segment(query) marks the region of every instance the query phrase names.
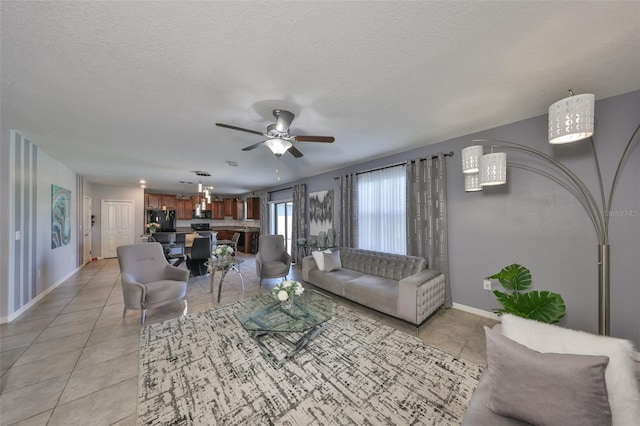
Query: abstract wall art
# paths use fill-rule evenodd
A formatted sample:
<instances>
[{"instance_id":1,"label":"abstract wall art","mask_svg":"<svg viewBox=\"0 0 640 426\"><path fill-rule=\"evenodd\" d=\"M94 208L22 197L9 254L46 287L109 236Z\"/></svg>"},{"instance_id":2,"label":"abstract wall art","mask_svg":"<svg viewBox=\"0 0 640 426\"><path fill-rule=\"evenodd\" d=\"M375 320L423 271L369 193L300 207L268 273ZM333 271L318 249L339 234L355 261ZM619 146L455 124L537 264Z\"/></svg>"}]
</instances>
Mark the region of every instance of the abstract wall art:
<instances>
[{"instance_id":1,"label":"abstract wall art","mask_svg":"<svg viewBox=\"0 0 640 426\"><path fill-rule=\"evenodd\" d=\"M70 217L71 191L56 185L52 183L51 188L51 248L54 249L69 244L71 236L71 230Z\"/></svg>"},{"instance_id":2,"label":"abstract wall art","mask_svg":"<svg viewBox=\"0 0 640 426\"><path fill-rule=\"evenodd\" d=\"M331 228L333 227L333 190L326 190L322 191L309 193L310 230L310 235L314 236L318 236L321 231L327 232Z\"/></svg>"}]
</instances>

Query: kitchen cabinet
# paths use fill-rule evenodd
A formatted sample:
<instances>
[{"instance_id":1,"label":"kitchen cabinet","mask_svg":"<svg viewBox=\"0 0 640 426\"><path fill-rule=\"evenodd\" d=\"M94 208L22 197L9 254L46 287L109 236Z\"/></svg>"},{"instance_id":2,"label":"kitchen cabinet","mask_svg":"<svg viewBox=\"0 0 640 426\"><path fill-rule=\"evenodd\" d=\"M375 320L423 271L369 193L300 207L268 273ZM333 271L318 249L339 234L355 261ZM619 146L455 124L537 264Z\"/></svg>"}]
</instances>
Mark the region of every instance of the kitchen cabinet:
<instances>
[{"instance_id":1,"label":"kitchen cabinet","mask_svg":"<svg viewBox=\"0 0 640 426\"><path fill-rule=\"evenodd\" d=\"M250 253L257 254L257 241L259 237L259 232L246 231L246 232L241 233L241 236L238 249L245 253ZM252 245L255 238L256 242L254 247L252 249Z\"/></svg>"},{"instance_id":2,"label":"kitchen cabinet","mask_svg":"<svg viewBox=\"0 0 640 426\"><path fill-rule=\"evenodd\" d=\"M226 198L223 200L224 206L224 217L231 217L234 219L244 219L244 201L242 200L230 198Z\"/></svg>"},{"instance_id":3,"label":"kitchen cabinet","mask_svg":"<svg viewBox=\"0 0 640 426\"><path fill-rule=\"evenodd\" d=\"M247 205L247 209L246 218L249 219L259 219L260 217L260 198L256 197L251 197L246 200Z\"/></svg>"},{"instance_id":4,"label":"kitchen cabinet","mask_svg":"<svg viewBox=\"0 0 640 426\"><path fill-rule=\"evenodd\" d=\"M145 203L145 208L148 209L160 209L162 205L162 196L158 194L146 194L144 195Z\"/></svg>"},{"instance_id":5,"label":"kitchen cabinet","mask_svg":"<svg viewBox=\"0 0 640 426\"><path fill-rule=\"evenodd\" d=\"M224 219L224 202L221 200L213 200L211 204L210 203L212 214L211 218L215 220L220 220Z\"/></svg>"},{"instance_id":6,"label":"kitchen cabinet","mask_svg":"<svg viewBox=\"0 0 640 426\"><path fill-rule=\"evenodd\" d=\"M225 217L229 217L233 216L234 208L234 199L230 198L224 198L223 203L224 211L224 215Z\"/></svg>"},{"instance_id":7,"label":"kitchen cabinet","mask_svg":"<svg viewBox=\"0 0 640 426\"><path fill-rule=\"evenodd\" d=\"M235 199L234 202L234 208L233 213L232 215L233 219L239 220L243 220L245 215L244 202L243 200Z\"/></svg>"},{"instance_id":8,"label":"kitchen cabinet","mask_svg":"<svg viewBox=\"0 0 640 426\"><path fill-rule=\"evenodd\" d=\"M161 195L161 209L163 206L167 208L165 209L172 210L176 210L177 204L177 199L176 195Z\"/></svg>"},{"instance_id":9,"label":"kitchen cabinet","mask_svg":"<svg viewBox=\"0 0 640 426\"><path fill-rule=\"evenodd\" d=\"M192 203L191 199L178 199L177 202L177 220L192 220Z\"/></svg>"},{"instance_id":10,"label":"kitchen cabinet","mask_svg":"<svg viewBox=\"0 0 640 426\"><path fill-rule=\"evenodd\" d=\"M201 197L199 196L193 196L191 197L192 203L192 210L196 210L196 206L200 204L201 202Z\"/></svg>"}]
</instances>

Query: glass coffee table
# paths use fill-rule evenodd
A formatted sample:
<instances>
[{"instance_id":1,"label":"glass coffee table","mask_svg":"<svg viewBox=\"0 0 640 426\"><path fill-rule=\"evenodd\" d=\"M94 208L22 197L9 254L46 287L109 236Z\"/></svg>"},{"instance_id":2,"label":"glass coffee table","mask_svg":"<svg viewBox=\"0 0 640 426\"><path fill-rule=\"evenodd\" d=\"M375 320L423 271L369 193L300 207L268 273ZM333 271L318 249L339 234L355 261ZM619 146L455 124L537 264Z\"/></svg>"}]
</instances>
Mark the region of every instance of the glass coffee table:
<instances>
[{"instance_id":1,"label":"glass coffee table","mask_svg":"<svg viewBox=\"0 0 640 426\"><path fill-rule=\"evenodd\" d=\"M236 311L235 316L250 335L257 343L266 359L276 368L282 366L286 361L294 356L324 329L328 320L332 317L334 304L331 298L313 290L305 290L304 294L295 297L291 307L286 309L269 293L262 294L246 299L244 304ZM273 343L282 343L287 347L283 349Z\"/></svg>"}]
</instances>

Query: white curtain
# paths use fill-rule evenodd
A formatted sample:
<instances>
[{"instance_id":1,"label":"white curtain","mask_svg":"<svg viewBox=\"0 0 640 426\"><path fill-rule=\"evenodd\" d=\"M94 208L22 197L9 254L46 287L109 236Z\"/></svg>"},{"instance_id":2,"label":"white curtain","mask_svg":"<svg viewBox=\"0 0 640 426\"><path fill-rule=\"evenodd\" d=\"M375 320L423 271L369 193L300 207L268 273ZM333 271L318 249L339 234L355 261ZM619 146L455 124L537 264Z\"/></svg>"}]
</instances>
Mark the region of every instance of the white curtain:
<instances>
[{"instance_id":1,"label":"white curtain","mask_svg":"<svg viewBox=\"0 0 640 426\"><path fill-rule=\"evenodd\" d=\"M406 173L404 164L386 168L379 170L358 174L358 199L358 231L357 235L358 241L357 248L396 254L406 254Z\"/></svg>"}]
</instances>

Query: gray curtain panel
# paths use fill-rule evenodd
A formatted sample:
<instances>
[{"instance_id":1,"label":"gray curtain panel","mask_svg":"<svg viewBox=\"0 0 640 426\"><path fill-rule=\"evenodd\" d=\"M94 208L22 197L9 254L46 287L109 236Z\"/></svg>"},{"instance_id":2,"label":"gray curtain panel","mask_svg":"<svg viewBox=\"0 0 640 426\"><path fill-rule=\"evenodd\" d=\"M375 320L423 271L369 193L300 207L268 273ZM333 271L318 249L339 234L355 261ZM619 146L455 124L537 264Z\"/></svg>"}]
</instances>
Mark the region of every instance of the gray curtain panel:
<instances>
[{"instance_id":1,"label":"gray curtain panel","mask_svg":"<svg viewBox=\"0 0 640 426\"><path fill-rule=\"evenodd\" d=\"M436 158L410 160L407 164L407 254L427 258L429 268L438 270L444 273L446 280L445 307L450 307L452 303L449 274L447 219L446 162L444 153L439 153Z\"/></svg>"},{"instance_id":2,"label":"gray curtain panel","mask_svg":"<svg viewBox=\"0 0 640 426\"><path fill-rule=\"evenodd\" d=\"M339 240L342 246L356 248L357 242L357 176L354 172L340 177L340 231Z\"/></svg>"},{"instance_id":3,"label":"gray curtain panel","mask_svg":"<svg viewBox=\"0 0 640 426\"><path fill-rule=\"evenodd\" d=\"M306 202L307 196L305 184L298 184L293 186L293 212L292 235L291 241L292 246L291 250L292 254L292 262L297 263L302 261L302 253L298 250L297 243L298 238L306 238Z\"/></svg>"},{"instance_id":4,"label":"gray curtain panel","mask_svg":"<svg viewBox=\"0 0 640 426\"><path fill-rule=\"evenodd\" d=\"M260 199L260 234L264 235L265 234L269 234L269 211L268 207L269 195L270 194L266 193L265 194L261 194Z\"/></svg>"}]
</instances>

